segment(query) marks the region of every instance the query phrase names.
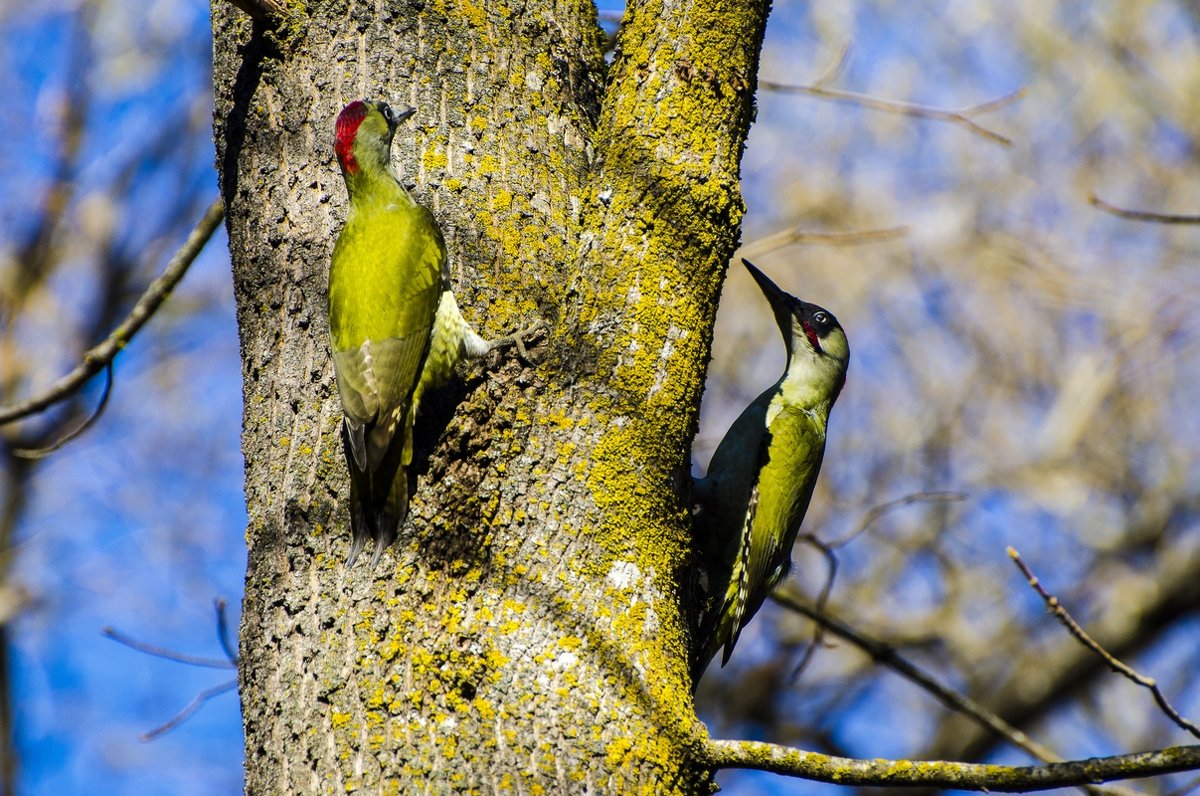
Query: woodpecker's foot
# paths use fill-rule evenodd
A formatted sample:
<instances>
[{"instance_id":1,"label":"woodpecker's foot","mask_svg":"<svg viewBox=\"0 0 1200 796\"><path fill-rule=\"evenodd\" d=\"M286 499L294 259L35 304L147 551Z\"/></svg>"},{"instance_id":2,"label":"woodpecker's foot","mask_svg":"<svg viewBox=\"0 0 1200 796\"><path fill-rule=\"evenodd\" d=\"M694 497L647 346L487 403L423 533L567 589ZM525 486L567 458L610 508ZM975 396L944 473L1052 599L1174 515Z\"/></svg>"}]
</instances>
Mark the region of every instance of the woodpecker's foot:
<instances>
[{"instance_id":1,"label":"woodpecker's foot","mask_svg":"<svg viewBox=\"0 0 1200 796\"><path fill-rule=\"evenodd\" d=\"M488 344L489 350L510 346L514 346L520 359L528 364L530 360L524 343L528 339L534 339L537 334L546 330L546 323L539 318L532 325L508 335L491 340Z\"/></svg>"}]
</instances>

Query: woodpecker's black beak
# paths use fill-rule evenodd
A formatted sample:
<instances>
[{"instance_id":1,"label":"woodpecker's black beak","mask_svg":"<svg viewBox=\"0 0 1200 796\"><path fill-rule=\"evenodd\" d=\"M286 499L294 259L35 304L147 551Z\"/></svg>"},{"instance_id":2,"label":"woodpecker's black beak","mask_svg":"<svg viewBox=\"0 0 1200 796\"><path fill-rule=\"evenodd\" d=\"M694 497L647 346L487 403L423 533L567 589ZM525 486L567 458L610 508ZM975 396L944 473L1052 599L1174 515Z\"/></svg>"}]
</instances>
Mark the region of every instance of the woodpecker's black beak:
<instances>
[{"instance_id":1,"label":"woodpecker's black beak","mask_svg":"<svg viewBox=\"0 0 1200 796\"><path fill-rule=\"evenodd\" d=\"M783 326L782 318L789 316L793 313L794 298L782 290L768 277L748 260L742 259L743 263L755 280L780 320L781 326Z\"/></svg>"},{"instance_id":2,"label":"woodpecker's black beak","mask_svg":"<svg viewBox=\"0 0 1200 796\"><path fill-rule=\"evenodd\" d=\"M392 134L398 128L399 124L411 116L416 112L416 108L412 107L406 107L398 109L393 108L384 102L377 102L373 103L384 117L388 125L388 129Z\"/></svg>"},{"instance_id":3,"label":"woodpecker's black beak","mask_svg":"<svg viewBox=\"0 0 1200 796\"><path fill-rule=\"evenodd\" d=\"M783 291L761 271L748 260L742 259L743 263L753 277L774 309L787 311L789 302L787 294Z\"/></svg>"},{"instance_id":4,"label":"woodpecker's black beak","mask_svg":"<svg viewBox=\"0 0 1200 796\"><path fill-rule=\"evenodd\" d=\"M771 306L790 357L792 340L791 330L796 300L781 289L752 263L743 258L743 263L755 280Z\"/></svg>"}]
</instances>

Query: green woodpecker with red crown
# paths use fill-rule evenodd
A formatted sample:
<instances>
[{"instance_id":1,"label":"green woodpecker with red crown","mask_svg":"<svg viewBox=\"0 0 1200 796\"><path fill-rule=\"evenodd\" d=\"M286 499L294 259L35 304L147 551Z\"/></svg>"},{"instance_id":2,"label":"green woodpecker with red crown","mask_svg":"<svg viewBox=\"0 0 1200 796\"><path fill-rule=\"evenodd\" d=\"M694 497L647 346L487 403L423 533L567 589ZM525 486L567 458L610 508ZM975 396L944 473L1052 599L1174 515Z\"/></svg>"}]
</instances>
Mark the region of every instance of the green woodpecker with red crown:
<instances>
[{"instance_id":1,"label":"green woodpecker with red crown","mask_svg":"<svg viewBox=\"0 0 1200 796\"><path fill-rule=\"evenodd\" d=\"M392 171L390 149L397 126L415 112L412 107L397 111L382 102L362 100L349 103L339 114L335 128L335 151L350 197L347 219L335 243L329 274L329 320L335 375L344 412L343 441L350 474L352 545L347 565L351 567L369 539L373 544L372 569L385 548L393 542L408 512L408 467L411 463L413 425L420 401L427 390L445 383L459 360L480 357L499 346L516 342L531 330L491 341L481 338L462 317L450 285L446 244L432 212L415 201Z\"/></svg>"}]
</instances>

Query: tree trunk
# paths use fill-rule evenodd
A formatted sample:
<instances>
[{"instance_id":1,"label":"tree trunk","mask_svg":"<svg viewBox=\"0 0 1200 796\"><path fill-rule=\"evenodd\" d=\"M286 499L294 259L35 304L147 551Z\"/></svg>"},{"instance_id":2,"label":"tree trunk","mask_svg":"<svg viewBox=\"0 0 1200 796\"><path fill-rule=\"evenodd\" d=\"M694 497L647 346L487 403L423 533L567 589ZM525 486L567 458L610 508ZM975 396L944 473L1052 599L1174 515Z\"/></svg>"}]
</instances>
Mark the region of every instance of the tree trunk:
<instances>
[{"instance_id":1,"label":"tree trunk","mask_svg":"<svg viewBox=\"0 0 1200 796\"><path fill-rule=\"evenodd\" d=\"M248 792L708 792L712 780L695 755L706 732L694 715L688 678L689 462L719 289L740 225L738 163L750 117L767 3L631 3L611 67L592 3L379 2L310 4L270 30L222 3L214 6L217 160L226 204L242 347L249 562L239 648ZM333 156L332 122L343 103L363 96L417 106L415 118L401 126L393 154L402 180L434 211L447 237L456 294L467 318L489 337L543 318L550 330L524 363L511 353L495 354L427 401L419 421L411 518L373 573L363 563L349 571L348 483L339 438L340 407L333 384L325 304L329 254L347 202Z\"/></svg>"}]
</instances>

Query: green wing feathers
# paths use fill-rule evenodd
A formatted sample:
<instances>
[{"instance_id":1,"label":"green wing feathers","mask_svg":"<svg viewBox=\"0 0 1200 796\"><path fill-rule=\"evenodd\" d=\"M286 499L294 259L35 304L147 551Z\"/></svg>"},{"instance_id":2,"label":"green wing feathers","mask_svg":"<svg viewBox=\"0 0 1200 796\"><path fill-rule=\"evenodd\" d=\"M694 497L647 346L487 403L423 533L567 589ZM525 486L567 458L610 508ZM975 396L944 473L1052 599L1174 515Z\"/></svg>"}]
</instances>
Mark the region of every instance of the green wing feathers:
<instances>
[{"instance_id":1,"label":"green wing feathers","mask_svg":"<svg viewBox=\"0 0 1200 796\"><path fill-rule=\"evenodd\" d=\"M334 352L335 373L350 438L353 462L360 469L373 471L380 467L398 431L407 435L411 419L408 415L416 377L427 349L428 339L420 335L414 334L404 338L390 338L378 341L367 340L356 350Z\"/></svg>"}]
</instances>

